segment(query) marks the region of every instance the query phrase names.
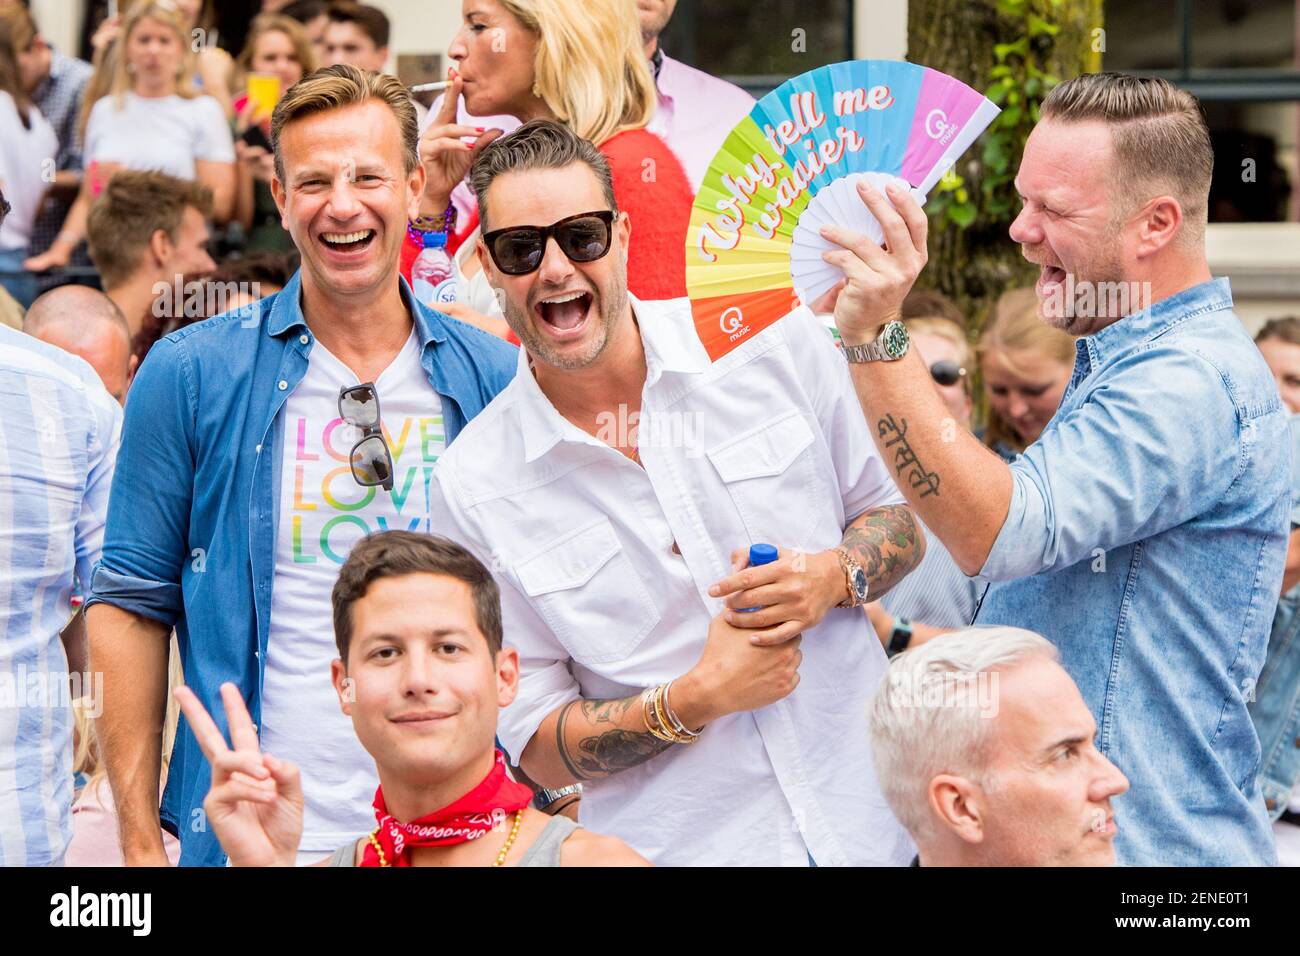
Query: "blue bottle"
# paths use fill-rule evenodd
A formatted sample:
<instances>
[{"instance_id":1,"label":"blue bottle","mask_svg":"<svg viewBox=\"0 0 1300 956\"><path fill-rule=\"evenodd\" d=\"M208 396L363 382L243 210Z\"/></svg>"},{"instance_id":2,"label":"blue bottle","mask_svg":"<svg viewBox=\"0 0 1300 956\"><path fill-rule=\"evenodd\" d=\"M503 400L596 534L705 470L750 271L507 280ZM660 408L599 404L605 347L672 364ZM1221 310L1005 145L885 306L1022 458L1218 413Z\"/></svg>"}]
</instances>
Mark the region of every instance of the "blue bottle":
<instances>
[{"instance_id":1,"label":"blue bottle","mask_svg":"<svg viewBox=\"0 0 1300 956\"><path fill-rule=\"evenodd\" d=\"M764 543L750 545L748 566L753 567L773 563L778 560L778 550L775 546ZM736 609L740 612L752 612L762 610L761 606Z\"/></svg>"}]
</instances>

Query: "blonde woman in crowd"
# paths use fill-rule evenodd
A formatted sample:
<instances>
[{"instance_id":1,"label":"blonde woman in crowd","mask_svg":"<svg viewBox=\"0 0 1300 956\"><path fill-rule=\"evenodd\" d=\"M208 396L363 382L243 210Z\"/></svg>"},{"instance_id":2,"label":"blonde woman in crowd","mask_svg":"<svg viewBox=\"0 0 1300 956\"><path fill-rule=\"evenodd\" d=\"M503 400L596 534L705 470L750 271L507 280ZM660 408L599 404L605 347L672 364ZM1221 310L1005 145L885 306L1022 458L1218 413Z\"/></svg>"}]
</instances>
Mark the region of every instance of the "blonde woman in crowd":
<instances>
[{"instance_id":1,"label":"blonde woman in crowd","mask_svg":"<svg viewBox=\"0 0 1300 956\"><path fill-rule=\"evenodd\" d=\"M248 253L264 251L291 252L294 248L292 240L280 223L280 215L271 193L270 183L274 175L274 164L269 142L270 112L259 112L259 98L250 96L249 75L258 74L277 77L280 95L317 67L314 49L301 24L281 14L263 14L253 20L245 46L237 61L239 81L244 90L234 101L236 115L235 128L239 137L234 144L238 160L234 218L244 229L247 237L245 248Z\"/></svg>"},{"instance_id":2,"label":"blonde woman in crowd","mask_svg":"<svg viewBox=\"0 0 1300 956\"><path fill-rule=\"evenodd\" d=\"M988 406L988 424L982 437L985 444L1009 462L1040 436L1058 408L1072 374L1075 358L1075 338L1038 318L1034 289L1012 289L1000 297L989 322L979 339L977 350Z\"/></svg>"},{"instance_id":3,"label":"blonde woman in crowd","mask_svg":"<svg viewBox=\"0 0 1300 956\"><path fill-rule=\"evenodd\" d=\"M522 122L542 118L556 119L598 146L610 163L617 204L632 220L627 279L630 292L643 299L673 298L685 295L683 248L694 194L682 165L667 144L646 129L655 109L656 94L633 0L463 0L463 25L448 50L456 64L442 107L422 136L420 150L428 178L417 225L439 224L453 189L464 179L480 149L500 133L456 123L456 108L462 95L466 112L474 116L510 115ZM460 302L451 313L504 336L508 330L474 258L476 233L463 240L456 260L463 273Z\"/></svg>"},{"instance_id":4,"label":"blonde woman in crowd","mask_svg":"<svg viewBox=\"0 0 1300 956\"><path fill-rule=\"evenodd\" d=\"M124 17L117 50L103 57L87 90L84 157L87 171L80 194L74 203L57 240L45 253L25 261L27 270L37 272L66 265L75 246L84 238L89 204L113 173L120 169L157 170L182 179L196 180L214 192L213 216L219 223L229 220L234 205L235 181L235 156L230 129L220 104L210 96L195 93L190 78L193 74L190 40L184 21L172 2L157 1L136 3ZM91 92L105 87L105 72L109 77L105 94L94 100Z\"/></svg>"}]
</instances>

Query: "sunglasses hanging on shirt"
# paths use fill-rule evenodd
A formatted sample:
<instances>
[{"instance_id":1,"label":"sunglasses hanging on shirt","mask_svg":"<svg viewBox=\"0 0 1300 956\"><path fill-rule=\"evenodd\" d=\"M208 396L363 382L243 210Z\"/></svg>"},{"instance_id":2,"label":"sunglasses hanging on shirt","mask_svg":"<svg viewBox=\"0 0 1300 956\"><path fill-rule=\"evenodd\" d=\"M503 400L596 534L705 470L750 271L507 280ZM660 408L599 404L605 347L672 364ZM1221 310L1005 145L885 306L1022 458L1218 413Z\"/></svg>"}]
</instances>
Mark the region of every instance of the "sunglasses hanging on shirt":
<instances>
[{"instance_id":1,"label":"sunglasses hanging on shirt","mask_svg":"<svg viewBox=\"0 0 1300 956\"><path fill-rule=\"evenodd\" d=\"M340 388L338 403L339 414L343 421L361 431L362 437L353 445L349 457L352 474L357 483L363 486L381 486L390 492L394 486L392 457L382 435L379 397L374 382Z\"/></svg>"}]
</instances>

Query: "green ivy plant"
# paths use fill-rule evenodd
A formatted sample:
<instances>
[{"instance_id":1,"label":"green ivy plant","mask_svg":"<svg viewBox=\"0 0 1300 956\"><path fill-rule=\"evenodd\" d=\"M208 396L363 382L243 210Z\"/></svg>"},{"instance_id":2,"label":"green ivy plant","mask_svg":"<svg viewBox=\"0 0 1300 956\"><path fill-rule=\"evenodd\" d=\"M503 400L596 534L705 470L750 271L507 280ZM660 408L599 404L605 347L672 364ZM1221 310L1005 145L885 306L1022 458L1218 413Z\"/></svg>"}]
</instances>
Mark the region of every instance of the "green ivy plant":
<instances>
[{"instance_id":1,"label":"green ivy plant","mask_svg":"<svg viewBox=\"0 0 1300 956\"><path fill-rule=\"evenodd\" d=\"M1045 17L1060 6L1063 0L997 0L998 15L1015 23L1009 31L1016 39L994 45L995 62L986 75L986 96L1002 109L982 136L983 150L978 160L969 160L966 171L979 180L976 193L954 166L938 183L928 202L928 213L937 222L946 221L966 230L978 221L989 225L1008 222L1018 207L1018 198L1014 188L1015 162L1032 127L1038 121L1041 102L1059 80L1045 69L1060 27Z\"/></svg>"}]
</instances>

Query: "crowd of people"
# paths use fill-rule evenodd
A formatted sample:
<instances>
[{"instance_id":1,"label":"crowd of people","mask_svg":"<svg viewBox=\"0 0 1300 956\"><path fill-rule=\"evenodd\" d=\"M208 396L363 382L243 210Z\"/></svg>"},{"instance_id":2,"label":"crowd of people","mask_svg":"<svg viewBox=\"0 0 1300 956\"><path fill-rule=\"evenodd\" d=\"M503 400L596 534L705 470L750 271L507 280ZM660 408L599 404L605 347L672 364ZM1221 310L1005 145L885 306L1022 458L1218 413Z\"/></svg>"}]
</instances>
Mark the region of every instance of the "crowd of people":
<instances>
[{"instance_id":1,"label":"crowd of people","mask_svg":"<svg viewBox=\"0 0 1300 956\"><path fill-rule=\"evenodd\" d=\"M1300 318L1276 318L1252 342L1204 259L1211 144L1198 102L1166 81L1087 73L1054 88L1025 147L1015 183L1024 203L1008 237L1041 271L1036 287L1007 289L981 326L923 279L930 222L908 195L858 188L885 241L827 226L842 283L713 362L697 338L683 261L691 206L711 157L754 102L744 91L670 58L658 44L674 0L464 0L443 95L426 108L388 72L389 21L374 6L268 0L236 57L188 42L205 9L197 0L134 0L97 30L93 65L54 51L22 4L0 5L0 309L0 393L10 411L0 432L0 698L0 754L0 864L424 866L761 865L1273 865L1275 834L1300 808L1300 612ZM445 237L459 292L436 308L411 293L411 268L430 234ZM1082 291L1116 283L1143 292L1127 304ZM235 234L237 252L214 258L217 237Z\"/></svg>"}]
</instances>

